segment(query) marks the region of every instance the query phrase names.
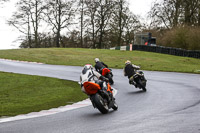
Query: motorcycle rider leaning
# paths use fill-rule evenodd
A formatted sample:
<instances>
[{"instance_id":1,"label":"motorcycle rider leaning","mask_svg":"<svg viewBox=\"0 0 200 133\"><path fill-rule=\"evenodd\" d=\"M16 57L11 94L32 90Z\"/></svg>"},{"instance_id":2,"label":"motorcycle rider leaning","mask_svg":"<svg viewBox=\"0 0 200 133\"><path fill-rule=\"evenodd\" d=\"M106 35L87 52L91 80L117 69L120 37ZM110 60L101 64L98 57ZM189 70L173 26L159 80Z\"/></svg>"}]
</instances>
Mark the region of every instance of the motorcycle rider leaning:
<instances>
[{"instance_id":1,"label":"motorcycle rider leaning","mask_svg":"<svg viewBox=\"0 0 200 133\"><path fill-rule=\"evenodd\" d=\"M110 81L109 80L109 79L101 75L101 74L94 70L93 66L90 64L86 64L83 69L80 77L81 88L82 92L86 93L87 94L83 85L85 81L86 82L88 81L91 82L98 84L100 84L98 85L102 88L100 89L106 89L107 91L107 87L106 82ZM112 93L110 93L110 94L113 98Z\"/></svg>"},{"instance_id":2,"label":"motorcycle rider leaning","mask_svg":"<svg viewBox=\"0 0 200 133\"><path fill-rule=\"evenodd\" d=\"M138 66L130 63L132 62L128 60L125 62L124 72L124 76L128 76L129 80L129 84L133 84L137 89L136 82L134 80L134 75L136 74L136 70L139 70L141 68Z\"/></svg>"},{"instance_id":3,"label":"motorcycle rider leaning","mask_svg":"<svg viewBox=\"0 0 200 133\"><path fill-rule=\"evenodd\" d=\"M99 58L95 58L95 68L97 72L102 73L102 71L104 68L108 68L108 67L105 63L100 61Z\"/></svg>"}]
</instances>

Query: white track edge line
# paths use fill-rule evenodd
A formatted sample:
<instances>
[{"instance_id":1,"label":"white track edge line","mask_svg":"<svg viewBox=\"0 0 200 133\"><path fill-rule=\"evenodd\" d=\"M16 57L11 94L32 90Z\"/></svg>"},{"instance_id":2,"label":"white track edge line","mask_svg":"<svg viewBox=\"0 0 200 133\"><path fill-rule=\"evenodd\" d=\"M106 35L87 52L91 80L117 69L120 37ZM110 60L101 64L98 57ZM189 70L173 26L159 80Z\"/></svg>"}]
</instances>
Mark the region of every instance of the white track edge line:
<instances>
[{"instance_id":1,"label":"white track edge line","mask_svg":"<svg viewBox=\"0 0 200 133\"><path fill-rule=\"evenodd\" d=\"M43 110L39 112L33 112L26 114L18 115L13 117L3 118L0 119L0 123L9 122L18 120L22 120L26 119L39 117L51 115L58 113L64 112L67 111L76 109L89 106L92 105L91 101L89 99L88 97L88 99L75 103L71 105L62 106L58 108L54 108L47 110ZM117 90L116 89L112 87L113 88L113 92L114 96L117 94Z\"/></svg>"}]
</instances>

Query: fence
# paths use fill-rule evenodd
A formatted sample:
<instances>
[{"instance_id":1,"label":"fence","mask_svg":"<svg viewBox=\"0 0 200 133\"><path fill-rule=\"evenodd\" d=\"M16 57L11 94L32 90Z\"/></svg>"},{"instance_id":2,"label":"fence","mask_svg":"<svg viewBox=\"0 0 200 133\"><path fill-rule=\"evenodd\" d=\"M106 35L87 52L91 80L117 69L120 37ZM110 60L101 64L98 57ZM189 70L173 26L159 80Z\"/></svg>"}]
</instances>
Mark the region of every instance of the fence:
<instances>
[{"instance_id":1,"label":"fence","mask_svg":"<svg viewBox=\"0 0 200 133\"><path fill-rule=\"evenodd\" d=\"M132 50L136 50L143 51L153 52L167 54L179 56L189 57L196 58L200 59L200 51L192 50L186 50L178 48L165 47L161 46L154 46L138 45L132 45ZM112 49L119 50L128 50L128 51L130 50L130 46L118 46L114 48L110 48Z\"/></svg>"}]
</instances>

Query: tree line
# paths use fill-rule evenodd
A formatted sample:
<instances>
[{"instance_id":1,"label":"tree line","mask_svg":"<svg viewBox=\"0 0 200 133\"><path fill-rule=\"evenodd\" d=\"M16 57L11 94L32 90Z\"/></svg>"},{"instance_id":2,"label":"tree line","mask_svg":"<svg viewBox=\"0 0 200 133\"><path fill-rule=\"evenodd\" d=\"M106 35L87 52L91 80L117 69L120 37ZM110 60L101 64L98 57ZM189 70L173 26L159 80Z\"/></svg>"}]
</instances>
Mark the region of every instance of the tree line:
<instances>
[{"instance_id":1,"label":"tree line","mask_svg":"<svg viewBox=\"0 0 200 133\"><path fill-rule=\"evenodd\" d=\"M158 2L154 2L150 12L149 11L149 16L151 20L151 25L150 23L151 30L154 29L154 33L156 34L157 38L157 43L161 45L180 48L192 50L200 50L200 0L163 0Z\"/></svg>"},{"instance_id":2,"label":"tree line","mask_svg":"<svg viewBox=\"0 0 200 133\"><path fill-rule=\"evenodd\" d=\"M97 48L108 48L114 46L127 45L133 42L134 37L134 32L141 30L142 26L137 16L132 13L129 8L128 4L126 0L21 0L16 3L17 10L8 21L9 25L11 25L18 29L23 35L19 38L23 41L20 46L22 48L29 48L52 47L74 47Z\"/></svg>"},{"instance_id":3,"label":"tree line","mask_svg":"<svg viewBox=\"0 0 200 133\"><path fill-rule=\"evenodd\" d=\"M134 42L134 35L138 32L151 32L153 36L157 38L157 45L187 49L192 50L200 50L200 27L200 0L161 0L159 1L155 0L152 4L151 9L148 14L148 18L151 23L149 24L139 21L140 16L134 15L130 10L127 0L18 0L20 1L16 4L17 10L8 21L9 25L16 27L23 35L19 37L22 41L20 47L25 48L54 47L72 47L95 48L108 48L116 46L127 45ZM0 2L10 1L8 0L0 0Z\"/></svg>"}]
</instances>

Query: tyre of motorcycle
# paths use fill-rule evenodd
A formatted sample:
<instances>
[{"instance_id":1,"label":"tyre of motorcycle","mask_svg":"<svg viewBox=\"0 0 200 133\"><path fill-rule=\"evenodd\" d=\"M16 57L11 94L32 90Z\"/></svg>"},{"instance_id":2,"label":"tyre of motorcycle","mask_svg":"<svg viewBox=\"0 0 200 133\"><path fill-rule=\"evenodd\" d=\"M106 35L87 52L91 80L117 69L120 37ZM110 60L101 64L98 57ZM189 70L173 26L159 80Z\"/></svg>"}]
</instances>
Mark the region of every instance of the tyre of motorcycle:
<instances>
[{"instance_id":1,"label":"tyre of motorcycle","mask_svg":"<svg viewBox=\"0 0 200 133\"><path fill-rule=\"evenodd\" d=\"M103 99L103 97L98 93L97 93L93 95L92 96L91 98L94 105L102 114L104 114L108 113L109 109L108 105L108 101L107 103L105 99Z\"/></svg>"},{"instance_id":2,"label":"tyre of motorcycle","mask_svg":"<svg viewBox=\"0 0 200 133\"><path fill-rule=\"evenodd\" d=\"M142 83L141 79L139 79L138 82L142 89L142 90L146 92L146 85Z\"/></svg>"}]
</instances>

